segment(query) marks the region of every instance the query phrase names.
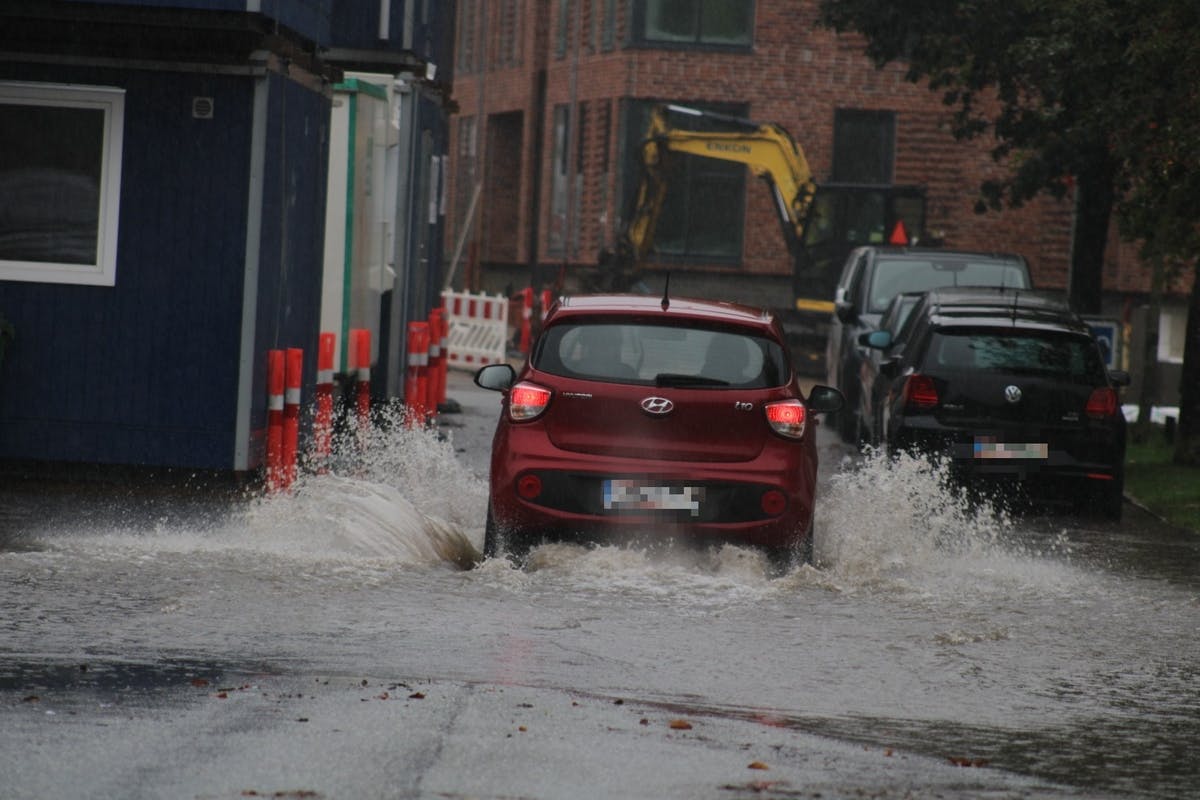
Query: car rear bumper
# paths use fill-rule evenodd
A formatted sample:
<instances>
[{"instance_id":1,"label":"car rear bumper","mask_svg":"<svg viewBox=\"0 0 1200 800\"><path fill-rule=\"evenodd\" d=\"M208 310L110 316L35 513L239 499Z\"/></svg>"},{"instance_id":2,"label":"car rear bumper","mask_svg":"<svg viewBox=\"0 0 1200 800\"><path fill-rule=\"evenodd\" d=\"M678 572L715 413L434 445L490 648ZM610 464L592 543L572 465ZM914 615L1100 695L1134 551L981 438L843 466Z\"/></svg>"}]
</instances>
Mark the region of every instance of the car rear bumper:
<instances>
[{"instance_id":1,"label":"car rear bumper","mask_svg":"<svg viewBox=\"0 0 1200 800\"><path fill-rule=\"evenodd\" d=\"M512 456L522 450L511 440L495 450L491 474L491 507L496 524L506 532L518 531L523 537L590 541L629 538L683 541L701 544L727 542L782 549L798 544L811 526L817 466L815 450L810 443L779 442L753 461L732 463L693 463L594 456L543 448L533 455ZM605 495L606 480L628 481L627 493L644 487L647 501L641 508L626 495L624 505ZM786 501L782 509L763 510L762 497L767 492L779 492ZM533 475L541 488L535 496L523 496L518 488Z\"/></svg>"},{"instance_id":2,"label":"car rear bumper","mask_svg":"<svg viewBox=\"0 0 1200 800\"><path fill-rule=\"evenodd\" d=\"M1123 479L1124 431L1082 429L1066 432L1026 426L1008 428L958 429L944 427L910 425L899 428L893 439L893 447L946 457L956 475L973 479L1028 480L1071 480L1102 484Z\"/></svg>"}]
</instances>

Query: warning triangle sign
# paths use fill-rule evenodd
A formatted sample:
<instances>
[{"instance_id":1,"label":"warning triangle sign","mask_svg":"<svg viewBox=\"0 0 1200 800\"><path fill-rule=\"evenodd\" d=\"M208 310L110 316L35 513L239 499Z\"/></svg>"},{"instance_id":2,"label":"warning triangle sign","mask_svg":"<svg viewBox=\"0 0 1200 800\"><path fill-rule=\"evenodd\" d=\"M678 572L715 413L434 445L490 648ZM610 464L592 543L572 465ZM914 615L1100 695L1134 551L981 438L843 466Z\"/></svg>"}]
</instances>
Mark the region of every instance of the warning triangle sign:
<instances>
[{"instance_id":1,"label":"warning triangle sign","mask_svg":"<svg viewBox=\"0 0 1200 800\"><path fill-rule=\"evenodd\" d=\"M902 221L898 220L890 236L889 241L890 244L903 246L909 244L906 230Z\"/></svg>"}]
</instances>

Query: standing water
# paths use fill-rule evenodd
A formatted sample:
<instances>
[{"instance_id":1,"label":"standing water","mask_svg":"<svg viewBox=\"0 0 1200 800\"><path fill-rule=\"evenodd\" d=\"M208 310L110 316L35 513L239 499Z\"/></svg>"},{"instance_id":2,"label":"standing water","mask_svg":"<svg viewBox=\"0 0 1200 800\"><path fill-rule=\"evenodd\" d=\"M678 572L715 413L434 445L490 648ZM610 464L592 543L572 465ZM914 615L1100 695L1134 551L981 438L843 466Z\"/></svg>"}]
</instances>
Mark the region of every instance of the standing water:
<instances>
[{"instance_id":1,"label":"standing water","mask_svg":"<svg viewBox=\"0 0 1200 800\"><path fill-rule=\"evenodd\" d=\"M116 501L63 510L41 524L34 514L9 515L0 543L0 690L49 682L64 665L91 664L100 673L149 664L163 673L180 664L209 664L247 670L411 675L475 683L560 688L734 718L758 718L826 737L996 768L1062 786L1067 794L1186 798L1200 785L1200 602L1195 581L1166 581L1129 570L1094 544L1120 532L1021 519L948 490L941 470L918 460L872 458L829 468L818 500L817 567L803 566L778 575L756 551L729 546L713 551L550 545L537 548L521 569L502 558L478 563L487 498L485 445L394 423L373 431L364 456L303 477L289 492L181 513L140 515Z\"/></svg>"}]
</instances>

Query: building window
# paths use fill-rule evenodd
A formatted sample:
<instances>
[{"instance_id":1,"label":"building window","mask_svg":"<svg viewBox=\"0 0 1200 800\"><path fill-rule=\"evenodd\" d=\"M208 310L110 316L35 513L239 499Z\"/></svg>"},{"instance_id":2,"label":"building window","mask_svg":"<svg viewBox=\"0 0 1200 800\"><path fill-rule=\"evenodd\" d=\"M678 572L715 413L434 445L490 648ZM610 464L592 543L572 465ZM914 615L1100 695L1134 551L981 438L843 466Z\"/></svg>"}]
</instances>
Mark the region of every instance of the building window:
<instances>
[{"instance_id":1,"label":"building window","mask_svg":"<svg viewBox=\"0 0 1200 800\"><path fill-rule=\"evenodd\" d=\"M616 41L616 19L617 15L616 0L599 0L602 4L601 20L600 47L601 51L610 51L614 49Z\"/></svg>"},{"instance_id":2,"label":"building window","mask_svg":"<svg viewBox=\"0 0 1200 800\"><path fill-rule=\"evenodd\" d=\"M705 260L711 262L739 263L742 255L745 211L746 170L743 164L673 152L666 167L668 186L656 229L653 233L653 255L657 261L684 260ZM640 148L653 102L641 101L630 103L624 139L627 156L623 177L624 195L628 199L622 219L628 218L641 176ZM683 103L704 110L740 117L745 116L747 108L740 104L707 104ZM716 129L706 120L689 117L671 120L682 126L699 129Z\"/></svg>"},{"instance_id":3,"label":"building window","mask_svg":"<svg viewBox=\"0 0 1200 800\"><path fill-rule=\"evenodd\" d=\"M86 87L40 84L0 83L0 280L111 286L115 284L125 90L107 87Z\"/></svg>"},{"instance_id":4,"label":"building window","mask_svg":"<svg viewBox=\"0 0 1200 800\"><path fill-rule=\"evenodd\" d=\"M839 182L870 184L891 184L893 180L895 147L895 113L888 111L872 111L840 109L835 111L834 132L834 151L832 181Z\"/></svg>"},{"instance_id":5,"label":"building window","mask_svg":"<svg viewBox=\"0 0 1200 800\"><path fill-rule=\"evenodd\" d=\"M558 16L555 40L555 56L561 58L565 56L569 48L571 39L571 23L574 13L574 3L570 0L558 0Z\"/></svg>"},{"instance_id":6,"label":"building window","mask_svg":"<svg viewBox=\"0 0 1200 800\"><path fill-rule=\"evenodd\" d=\"M551 180L551 224L548 233L548 245L551 252L562 256L566 250L566 233L568 226L568 190L570 174L570 107L566 104L557 104L553 110L553 164Z\"/></svg>"},{"instance_id":7,"label":"building window","mask_svg":"<svg viewBox=\"0 0 1200 800\"><path fill-rule=\"evenodd\" d=\"M484 10L480 0L461 0L459 7L457 39L455 49L455 68L461 73L472 73L479 69L481 60L479 39L481 35L479 21Z\"/></svg>"},{"instance_id":8,"label":"building window","mask_svg":"<svg viewBox=\"0 0 1200 800\"><path fill-rule=\"evenodd\" d=\"M651 43L737 47L749 47L752 43L755 3L751 0L639 0L635 4L634 30L639 41Z\"/></svg>"}]
</instances>

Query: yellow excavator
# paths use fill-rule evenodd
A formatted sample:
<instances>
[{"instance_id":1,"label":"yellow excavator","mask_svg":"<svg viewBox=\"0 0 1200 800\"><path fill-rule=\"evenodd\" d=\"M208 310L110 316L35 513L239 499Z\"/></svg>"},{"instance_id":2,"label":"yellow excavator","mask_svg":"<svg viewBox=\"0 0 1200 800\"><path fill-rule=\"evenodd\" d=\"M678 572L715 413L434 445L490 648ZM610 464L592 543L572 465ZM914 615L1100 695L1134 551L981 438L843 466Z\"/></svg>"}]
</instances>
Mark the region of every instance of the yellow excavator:
<instances>
[{"instance_id":1,"label":"yellow excavator","mask_svg":"<svg viewBox=\"0 0 1200 800\"><path fill-rule=\"evenodd\" d=\"M654 105L641 146L641 176L632 211L628 214L613 254L602 254L600 271L587 288L594 290L629 291L638 289L645 260L654 248L654 236L665 198L670 190L670 159L674 153L741 163L770 186L784 236L794 260L792 308L777 309L800 357L813 362L823 357L828 320L833 311L833 295L844 260L853 248L865 244L915 244L925 224L925 194L919 187L844 183L816 184L803 150L784 127L672 104ZM672 120L705 119L705 130L693 130Z\"/></svg>"}]
</instances>

